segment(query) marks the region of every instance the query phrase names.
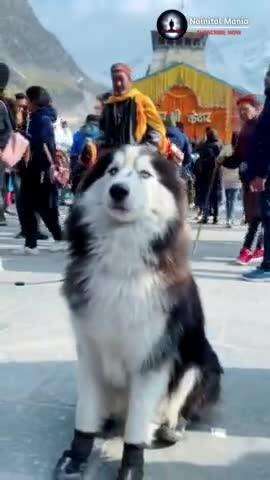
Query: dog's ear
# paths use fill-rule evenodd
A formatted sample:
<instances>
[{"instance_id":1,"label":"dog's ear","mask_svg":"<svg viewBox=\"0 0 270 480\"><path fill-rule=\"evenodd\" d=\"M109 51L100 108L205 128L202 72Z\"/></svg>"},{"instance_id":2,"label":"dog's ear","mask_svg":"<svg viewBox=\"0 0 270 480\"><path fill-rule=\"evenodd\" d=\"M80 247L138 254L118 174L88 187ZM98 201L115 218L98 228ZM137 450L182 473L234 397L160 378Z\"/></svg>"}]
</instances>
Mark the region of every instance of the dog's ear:
<instances>
[{"instance_id":1,"label":"dog's ear","mask_svg":"<svg viewBox=\"0 0 270 480\"><path fill-rule=\"evenodd\" d=\"M108 153L100 158L90 170L85 173L78 187L77 192L81 193L85 192L88 188L104 175L108 167L111 163L113 159L113 155L112 153Z\"/></svg>"}]
</instances>

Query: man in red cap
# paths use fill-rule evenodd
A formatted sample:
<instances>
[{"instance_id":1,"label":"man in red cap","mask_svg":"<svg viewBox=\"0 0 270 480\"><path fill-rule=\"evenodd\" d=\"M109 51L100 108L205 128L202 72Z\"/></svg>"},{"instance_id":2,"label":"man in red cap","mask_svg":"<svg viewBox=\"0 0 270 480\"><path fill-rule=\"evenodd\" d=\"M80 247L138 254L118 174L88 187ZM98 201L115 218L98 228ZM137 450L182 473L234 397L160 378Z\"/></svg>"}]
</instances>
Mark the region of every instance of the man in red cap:
<instances>
[{"instance_id":1,"label":"man in red cap","mask_svg":"<svg viewBox=\"0 0 270 480\"><path fill-rule=\"evenodd\" d=\"M248 224L248 230L240 253L236 262L242 265L247 265L252 262L259 261L263 258L263 240L261 228L260 194L251 191L249 184L249 175L248 171L251 164L255 164L257 160L256 155L253 148L255 135L260 109L260 105L255 96L251 95L245 95L238 100L237 104L240 118L242 122L242 126L232 157L227 158L222 162L224 167L231 168L239 168L240 176L243 185L244 203L245 216Z\"/></svg>"},{"instance_id":2,"label":"man in red cap","mask_svg":"<svg viewBox=\"0 0 270 480\"><path fill-rule=\"evenodd\" d=\"M132 73L131 69L128 65L121 63L116 63L111 68L111 72L113 88L113 94L105 103L100 126L104 134L104 146L111 148L117 148L125 144L129 144L134 145L142 143L158 149L161 153L165 153L167 144L165 128L161 119L152 100L132 86Z\"/></svg>"}]
</instances>

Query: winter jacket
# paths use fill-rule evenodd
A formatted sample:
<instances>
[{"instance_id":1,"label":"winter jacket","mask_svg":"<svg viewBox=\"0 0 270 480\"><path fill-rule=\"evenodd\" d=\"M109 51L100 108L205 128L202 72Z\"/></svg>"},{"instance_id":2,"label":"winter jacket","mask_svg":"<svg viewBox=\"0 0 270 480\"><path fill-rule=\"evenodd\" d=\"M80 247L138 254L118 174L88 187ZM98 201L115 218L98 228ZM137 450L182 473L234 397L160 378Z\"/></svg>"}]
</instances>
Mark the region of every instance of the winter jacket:
<instances>
[{"instance_id":1,"label":"winter jacket","mask_svg":"<svg viewBox=\"0 0 270 480\"><path fill-rule=\"evenodd\" d=\"M171 142L177 146L184 154L184 160L183 165L187 165L191 163L192 159L191 157L192 151L191 145L187 136L176 127L171 126L167 128L167 135Z\"/></svg>"},{"instance_id":2,"label":"winter jacket","mask_svg":"<svg viewBox=\"0 0 270 480\"><path fill-rule=\"evenodd\" d=\"M44 150L44 144L46 144L53 158L55 157L55 140L53 123L57 120L57 113L52 106L40 108L31 115L29 126L29 134L31 153L31 158L27 170L33 173L39 174L42 172L47 172L50 167L50 163Z\"/></svg>"},{"instance_id":3,"label":"winter jacket","mask_svg":"<svg viewBox=\"0 0 270 480\"><path fill-rule=\"evenodd\" d=\"M71 157L79 157L81 154L88 140L93 140L94 142L98 140L102 137L102 134L99 128L96 124L92 123L90 124L84 125L81 129L74 134L73 140L73 144L71 150L71 154L70 152Z\"/></svg>"},{"instance_id":4,"label":"winter jacket","mask_svg":"<svg viewBox=\"0 0 270 480\"><path fill-rule=\"evenodd\" d=\"M251 153L248 157L248 177L249 181L253 180L255 177L266 178L270 178L270 92L266 92L266 98L263 110L260 115L257 122L253 142L253 147ZM257 159L254 163L254 156Z\"/></svg>"},{"instance_id":5,"label":"winter jacket","mask_svg":"<svg viewBox=\"0 0 270 480\"><path fill-rule=\"evenodd\" d=\"M222 164L227 168L239 168L240 177L242 182L245 184L249 183L250 174L249 170L253 169L257 162L257 154L255 148L255 134L257 126L258 120L259 119L255 118L246 122L243 126L239 134L238 140L234 152L232 156L224 159Z\"/></svg>"},{"instance_id":6,"label":"winter jacket","mask_svg":"<svg viewBox=\"0 0 270 480\"><path fill-rule=\"evenodd\" d=\"M194 170L196 189L196 204L201 207L205 205L209 190L211 186L210 205L217 201L221 201L222 196L221 173L220 167L216 168L216 161L221 151L222 147L221 143L217 140L212 142L206 141L197 147L200 157L195 163ZM215 178L212 177L215 170Z\"/></svg>"}]
</instances>

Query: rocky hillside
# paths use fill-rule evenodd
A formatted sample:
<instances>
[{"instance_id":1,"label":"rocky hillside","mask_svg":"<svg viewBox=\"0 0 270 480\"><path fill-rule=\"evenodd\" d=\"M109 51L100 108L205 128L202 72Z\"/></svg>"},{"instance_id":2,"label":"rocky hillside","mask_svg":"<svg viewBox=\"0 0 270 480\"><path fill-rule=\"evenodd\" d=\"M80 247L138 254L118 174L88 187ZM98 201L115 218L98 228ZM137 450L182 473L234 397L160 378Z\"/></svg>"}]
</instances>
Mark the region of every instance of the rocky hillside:
<instances>
[{"instance_id":1,"label":"rocky hillside","mask_svg":"<svg viewBox=\"0 0 270 480\"><path fill-rule=\"evenodd\" d=\"M72 111L76 116L76 111L89 110L89 104L93 103L95 95L102 90L102 86L93 81L82 72L55 36L44 28L39 21L27 0L0 0L0 61L6 62L10 67L12 72L9 91L22 90L31 84L42 84L49 89L60 109L67 111Z\"/></svg>"}]
</instances>

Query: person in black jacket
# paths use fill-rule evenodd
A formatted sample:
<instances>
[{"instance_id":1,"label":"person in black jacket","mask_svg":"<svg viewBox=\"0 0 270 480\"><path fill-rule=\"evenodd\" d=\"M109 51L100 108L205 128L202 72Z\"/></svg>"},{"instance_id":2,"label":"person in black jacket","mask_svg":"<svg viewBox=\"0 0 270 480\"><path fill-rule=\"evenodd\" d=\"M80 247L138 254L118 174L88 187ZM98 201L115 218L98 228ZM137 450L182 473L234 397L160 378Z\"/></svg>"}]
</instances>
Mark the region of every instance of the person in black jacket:
<instances>
[{"instance_id":1,"label":"person in black jacket","mask_svg":"<svg viewBox=\"0 0 270 480\"><path fill-rule=\"evenodd\" d=\"M242 276L248 281L270 282L270 66L265 77L265 94L266 98L263 110L259 117L254 137L253 148L249 158L252 158L252 154L256 154L256 162L248 161L247 173L250 183L250 187L252 191L261 193L261 204L262 222L264 229L264 258L261 267Z\"/></svg>"},{"instance_id":2,"label":"person in black jacket","mask_svg":"<svg viewBox=\"0 0 270 480\"><path fill-rule=\"evenodd\" d=\"M48 93L44 88L37 86L32 86L26 92L28 99L31 113L28 133L29 134L31 153L31 158L22 176L21 193L23 201L24 209L23 229L26 235L25 242L25 254L38 254L37 243L38 227L36 215L38 213L51 233L55 241L57 242L53 249L56 251L64 248L62 240L62 233L59 218L56 187L53 176L55 152L56 151L53 124L57 117L56 111L51 105L51 99Z\"/></svg>"},{"instance_id":3,"label":"person in black jacket","mask_svg":"<svg viewBox=\"0 0 270 480\"><path fill-rule=\"evenodd\" d=\"M209 127L206 131L206 141L199 145L197 151L200 156L195 165L194 172L196 180L197 196L197 201L202 209L203 213L202 223L208 223L209 216L213 213L213 223L218 224L219 206L222 196L221 171L217 161L222 148L222 145L215 130Z\"/></svg>"}]
</instances>

